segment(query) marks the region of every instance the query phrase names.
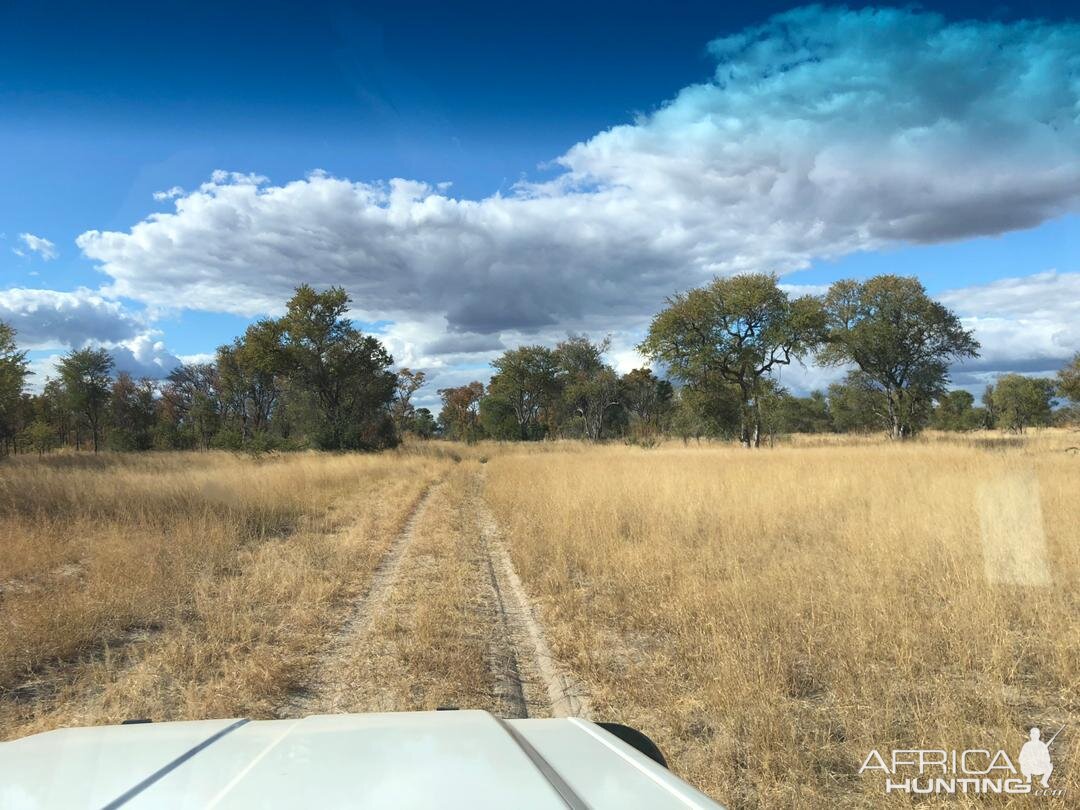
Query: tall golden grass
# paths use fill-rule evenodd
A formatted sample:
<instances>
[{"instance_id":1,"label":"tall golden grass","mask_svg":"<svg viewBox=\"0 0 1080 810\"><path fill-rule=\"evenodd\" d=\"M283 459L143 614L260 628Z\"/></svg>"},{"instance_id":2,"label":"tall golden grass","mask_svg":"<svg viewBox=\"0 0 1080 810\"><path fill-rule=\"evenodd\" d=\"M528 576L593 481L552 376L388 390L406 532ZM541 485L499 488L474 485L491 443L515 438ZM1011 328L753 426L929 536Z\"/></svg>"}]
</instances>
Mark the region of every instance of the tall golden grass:
<instances>
[{"instance_id":1,"label":"tall golden grass","mask_svg":"<svg viewBox=\"0 0 1080 810\"><path fill-rule=\"evenodd\" d=\"M876 807L885 803L880 776L856 773L870 749L994 747L1018 752L1028 726L1067 727L1056 746L1054 784L1077 796L1080 767L1074 733L1080 722L1080 457L1064 452L1076 434L1048 431L1025 437L931 435L898 446L871 438L792 437L753 453L723 444L669 442L655 448L574 443L450 445L438 442L375 456L300 454L259 460L219 453L10 459L0 466L0 738L66 725L112 722L127 718L271 717L311 682L378 563L428 490L384 611L338 660L352 710L413 709L448 704L503 710L491 671L507 642L499 627L476 499L481 490L495 516L558 659L589 689L594 717L636 724L658 739L677 772L731 807Z\"/></svg>"},{"instance_id":2,"label":"tall golden grass","mask_svg":"<svg viewBox=\"0 0 1080 810\"><path fill-rule=\"evenodd\" d=\"M491 458L485 492L510 538L515 565L541 607L556 653L586 680L597 716L629 722L655 734L679 773L733 807L878 806L886 802L880 776L856 774L870 749L1002 747L1016 756L1030 726L1067 727L1055 751L1057 786L1079 795L1080 758L1074 736L1080 720L1080 459L1062 451L1076 436L1047 432L1016 443L1005 437L931 437L906 444L800 438L772 450L751 452L727 446L601 447L584 452L504 453ZM984 494L1022 493L1016 504L994 502L991 518L1019 519L1023 543L1033 542L1032 515L1040 517L1042 546L1002 558L987 533ZM1031 573L1029 556L1041 553L1043 568Z\"/></svg>"},{"instance_id":3,"label":"tall golden grass","mask_svg":"<svg viewBox=\"0 0 1080 810\"><path fill-rule=\"evenodd\" d=\"M269 716L288 691L299 685L322 640L334 629L348 591L359 589L424 488L451 462L444 459L405 453L376 456L295 455L261 460L212 453L80 456L10 460L0 468L0 732L7 737L64 724L111 722L138 716L171 719L234 715Z\"/></svg>"}]
</instances>

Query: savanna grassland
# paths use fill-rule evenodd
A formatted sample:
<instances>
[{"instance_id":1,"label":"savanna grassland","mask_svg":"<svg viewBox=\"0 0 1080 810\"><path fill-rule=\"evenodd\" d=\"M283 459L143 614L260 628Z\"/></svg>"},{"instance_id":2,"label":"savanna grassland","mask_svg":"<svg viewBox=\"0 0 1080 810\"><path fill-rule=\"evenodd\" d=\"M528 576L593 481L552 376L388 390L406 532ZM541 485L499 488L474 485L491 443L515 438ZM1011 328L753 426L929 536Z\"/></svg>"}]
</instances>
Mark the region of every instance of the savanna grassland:
<instances>
[{"instance_id":1,"label":"savanna grassland","mask_svg":"<svg viewBox=\"0 0 1080 810\"><path fill-rule=\"evenodd\" d=\"M727 447L700 449L671 445L643 452L619 447L494 458L487 471L487 496L510 538L515 566L540 602L555 652L589 687L595 716L618 719L652 732L682 775L707 792L737 807L880 805L884 800L881 775L855 775L870 749L1000 747L1017 752L1030 725L1075 728L1080 716L1080 459L1062 450L1074 437L1048 433L1036 439L929 440L900 444L815 441L754 453ZM988 484L1003 515L1041 516L1047 577L1036 585L1024 552L994 578L1027 577L1028 585L990 580L984 538L980 510ZM1056 751L1060 778L1076 796L1080 763L1077 746L1070 741ZM1009 492L1034 493L1037 503L1000 504Z\"/></svg>"},{"instance_id":2,"label":"savanna grassland","mask_svg":"<svg viewBox=\"0 0 1080 810\"><path fill-rule=\"evenodd\" d=\"M1080 764L1072 732L1080 722L1080 458L1066 451L1076 434L1048 431L1022 438L933 436L903 443L835 438L796 439L754 452L723 444L637 446L566 443L454 445L432 441L377 455L290 454L257 458L220 453L21 457L0 464L0 727L3 739L69 724L222 716L275 717L321 712L473 706L515 716L560 713L522 613L531 614L590 717L638 725L660 743L676 772L730 807L879 806L884 800L880 775L856 775L870 748L1020 748L1028 726L1067 727L1055 747L1055 784L1076 796ZM517 577L526 604L514 604Z\"/></svg>"}]
</instances>

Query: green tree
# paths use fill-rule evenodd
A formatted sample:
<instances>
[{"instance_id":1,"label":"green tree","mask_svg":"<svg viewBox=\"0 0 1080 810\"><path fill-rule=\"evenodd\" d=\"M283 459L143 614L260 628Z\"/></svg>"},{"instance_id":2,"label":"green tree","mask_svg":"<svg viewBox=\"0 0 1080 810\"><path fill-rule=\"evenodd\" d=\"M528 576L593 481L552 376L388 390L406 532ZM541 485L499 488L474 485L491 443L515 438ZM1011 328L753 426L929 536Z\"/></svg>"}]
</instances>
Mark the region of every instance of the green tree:
<instances>
[{"instance_id":1,"label":"green tree","mask_svg":"<svg viewBox=\"0 0 1080 810\"><path fill-rule=\"evenodd\" d=\"M279 323L287 371L293 382L309 395L315 414L315 444L322 449L370 449L392 446L396 440L389 411L397 379L390 367L394 360L377 339L360 332L346 316L350 300L344 289L333 287L321 293L306 284L297 289Z\"/></svg>"},{"instance_id":2,"label":"green tree","mask_svg":"<svg viewBox=\"0 0 1080 810\"><path fill-rule=\"evenodd\" d=\"M6 453L9 443L14 440L18 424L17 416L19 408L19 403L29 370L25 351L19 350L15 340L15 329L0 320L0 454Z\"/></svg>"},{"instance_id":3,"label":"green tree","mask_svg":"<svg viewBox=\"0 0 1080 810\"><path fill-rule=\"evenodd\" d=\"M113 382L110 394L110 420L108 441L111 449L124 451L149 450L153 444L153 437L156 418L156 405L155 401L156 387L151 379L143 379L137 382L126 372L121 372Z\"/></svg>"},{"instance_id":4,"label":"green tree","mask_svg":"<svg viewBox=\"0 0 1080 810\"><path fill-rule=\"evenodd\" d=\"M808 397L796 397L780 388L769 400L767 412L763 414L763 422L767 425L771 432L783 434L798 433L824 433L833 431L833 422L828 401L824 393L820 391L813 391Z\"/></svg>"},{"instance_id":5,"label":"green tree","mask_svg":"<svg viewBox=\"0 0 1080 810\"><path fill-rule=\"evenodd\" d=\"M990 392L996 416L996 427L1021 433L1028 427L1050 425L1052 417L1053 399L1055 387L1051 379L1027 377L1019 374L1006 374L999 377Z\"/></svg>"},{"instance_id":6,"label":"green tree","mask_svg":"<svg viewBox=\"0 0 1080 810\"><path fill-rule=\"evenodd\" d=\"M527 345L505 352L492 363L495 371L489 384L487 399L491 400L486 407L490 419L497 421L494 414L508 414L513 420L517 434L514 438L523 440L541 437L541 417L544 411L552 406L559 394L558 361L555 351L540 345Z\"/></svg>"},{"instance_id":7,"label":"green tree","mask_svg":"<svg viewBox=\"0 0 1080 810\"><path fill-rule=\"evenodd\" d=\"M1061 396L1065 397L1075 404L1080 405L1080 353L1077 353L1070 362L1060 369L1057 374L1057 389Z\"/></svg>"},{"instance_id":8,"label":"green tree","mask_svg":"<svg viewBox=\"0 0 1080 810\"><path fill-rule=\"evenodd\" d=\"M411 401L414 394L425 384L426 374L422 371L414 371L408 368L402 368L396 376L394 395L391 405L391 412L398 435L402 436L410 427L414 420L414 411Z\"/></svg>"},{"instance_id":9,"label":"green tree","mask_svg":"<svg viewBox=\"0 0 1080 810\"><path fill-rule=\"evenodd\" d=\"M416 408L410 421L409 430L416 435L424 439L428 439L435 435L437 428L437 422L430 409L424 407Z\"/></svg>"},{"instance_id":10,"label":"green tree","mask_svg":"<svg viewBox=\"0 0 1080 810\"><path fill-rule=\"evenodd\" d=\"M884 398L889 432L893 438L902 439L914 433L918 426L917 417L928 409L932 400L946 392L949 362L976 356L979 345L970 331L963 329L959 318L943 305L927 296L923 285L916 279L882 274L863 282L848 280L834 282L825 299L827 338L818 360L829 365L857 364L861 375L858 384L880 391Z\"/></svg>"},{"instance_id":11,"label":"green tree","mask_svg":"<svg viewBox=\"0 0 1080 810\"><path fill-rule=\"evenodd\" d=\"M850 372L843 381L829 385L827 396L830 414L834 430L843 433L864 433L886 428L888 424L888 407L885 397L879 389L858 372Z\"/></svg>"},{"instance_id":12,"label":"green tree","mask_svg":"<svg viewBox=\"0 0 1080 810\"><path fill-rule=\"evenodd\" d=\"M45 420L37 419L24 429L21 434L21 442L42 457L56 447L57 441L53 428Z\"/></svg>"},{"instance_id":13,"label":"green tree","mask_svg":"<svg viewBox=\"0 0 1080 810\"><path fill-rule=\"evenodd\" d=\"M165 407L159 410L164 422L159 426L160 432L165 435L167 444L176 447L196 445L208 450L221 424L222 410L218 369L215 364L184 364L171 371L161 392Z\"/></svg>"},{"instance_id":14,"label":"green tree","mask_svg":"<svg viewBox=\"0 0 1080 810\"><path fill-rule=\"evenodd\" d=\"M938 397L937 403L934 408L931 422L932 426L940 430L949 431L966 431L984 427L986 418L985 411L974 407L974 396L966 391L959 389L946 392Z\"/></svg>"},{"instance_id":15,"label":"green tree","mask_svg":"<svg viewBox=\"0 0 1080 810\"><path fill-rule=\"evenodd\" d=\"M558 369L557 377L564 413L579 424L583 435L593 441L598 441L603 435L606 417L611 409L619 405L619 378L613 369L603 361L611 340L607 338L596 344L583 335L571 335L557 345L554 354Z\"/></svg>"},{"instance_id":16,"label":"green tree","mask_svg":"<svg viewBox=\"0 0 1080 810\"><path fill-rule=\"evenodd\" d=\"M639 348L647 356L666 365L672 376L689 384L699 391L714 392L718 398L726 395L725 388L732 385L738 390L740 403L740 439L744 447L760 446L761 414L758 399L766 390L764 381L778 367L805 356L819 343L822 324L820 304L810 296L793 300L779 287L775 275L758 273L716 279L706 287L679 294L668 300L668 306L653 319L647 336Z\"/></svg>"},{"instance_id":17,"label":"green tree","mask_svg":"<svg viewBox=\"0 0 1080 810\"><path fill-rule=\"evenodd\" d=\"M239 432L242 443L267 433L281 395L279 376L285 369L285 356L281 346L281 326L276 320L262 320L248 327L242 338L237 338L232 344L219 347L217 354L217 385L222 405L222 414L225 419L239 423Z\"/></svg>"},{"instance_id":18,"label":"green tree","mask_svg":"<svg viewBox=\"0 0 1080 810\"><path fill-rule=\"evenodd\" d=\"M657 378L649 368L639 368L624 374L620 381L620 398L625 408L639 424L646 428L646 432L659 430L663 419L671 411L674 390L670 382Z\"/></svg>"},{"instance_id":19,"label":"green tree","mask_svg":"<svg viewBox=\"0 0 1080 810\"><path fill-rule=\"evenodd\" d=\"M61 358L58 366L61 380L73 410L84 420L91 432L94 452L98 451L110 395L110 387L114 361L106 349L87 349L73 350Z\"/></svg>"}]
</instances>

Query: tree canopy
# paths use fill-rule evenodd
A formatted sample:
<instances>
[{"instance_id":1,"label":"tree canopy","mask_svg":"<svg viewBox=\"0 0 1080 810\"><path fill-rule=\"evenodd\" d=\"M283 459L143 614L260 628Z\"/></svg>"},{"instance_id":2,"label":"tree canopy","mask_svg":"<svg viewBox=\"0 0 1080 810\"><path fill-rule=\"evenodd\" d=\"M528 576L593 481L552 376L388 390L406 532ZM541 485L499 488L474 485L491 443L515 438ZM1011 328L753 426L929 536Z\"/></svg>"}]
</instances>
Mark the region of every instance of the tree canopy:
<instances>
[{"instance_id":1,"label":"tree canopy","mask_svg":"<svg viewBox=\"0 0 1080 810\"><path fill-rule=\"evenodd\" d=\"M970 331L964 329L958 317L943 305L927 296L923 286L916 278L882 275L863 281L846 280L833 283L825 297L826 335L818 360L827 365L855 364L859 371L850 381L881 401L880 410L890 433L895 438L904 438L914 433L932 401L946 391L950 362L978 355L979 344Z\"/></svg>"}]
</instances>

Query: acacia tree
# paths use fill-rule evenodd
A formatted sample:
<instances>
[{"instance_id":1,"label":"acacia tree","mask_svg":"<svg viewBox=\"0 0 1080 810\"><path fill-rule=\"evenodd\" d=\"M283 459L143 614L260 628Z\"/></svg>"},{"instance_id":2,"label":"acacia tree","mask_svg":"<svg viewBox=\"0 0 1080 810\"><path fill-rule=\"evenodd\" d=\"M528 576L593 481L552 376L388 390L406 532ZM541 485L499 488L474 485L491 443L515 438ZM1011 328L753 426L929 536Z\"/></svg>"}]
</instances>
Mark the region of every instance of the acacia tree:
<instances>
[{"instance_id":1,"label":"acacia tree","mask_svg":"<svg viewBox=\"0 0 1080 810\"><path fill-rule=\"evenodd\" d=\"M517 427L518 438L524 440L534 437L539 427L542 412L556 400L559 392L558 359L554 351L541 345L527 345L505 352L491 364L496 370L488 387L488 396L504 403L512 415Z\"/></svg>"},{"instance_id":2,"label":"acacia tree","mask_svg":"<svg viewBox=\"0 0 1080 810\"><path fill-rule=\"evenodd\" d=\"M979 344L971 332L964 329L958 317L943 305L927 296L923 286L916 278L882 275L863 281L843 280L833 284L825 298L827 330L824 346L818 355L819 361L827 365L855 364L858 368L852 380L877 393L883 404L884 416L891 438L902 439L915 433L918 415L927 412L933 399L944 394L949 380L948 373L949 363L978 355Z\"/></svg>"},{"instance_id":3,"label":"acacia tree","mask_svg":"<svg viewBox=\"0 0 1080 810\"><path fill-rule=\"evenodd\" d=\"M17 414L24 385L29 372L25 351L20 351L15 341L15 329L0 320L0 453L5 453L9 442L13 440L17 426Z\"/></svg>"},{"instance_id":4,"label":"acacia tree","mask_svg":"<svg viewBox=\"0 0 1080 810\"><path fill-rule=\"evenodd\" d=\"M777 286L776 275L756 273L715 279L710 285L668 298L668 306L654 318L646 338L638 348L643 354L664 364L673 377L721 399L726 386L735 386L740 398L740 439L744 447L760 447L761 415L759 399L765 392L765 380L776 368L808 354L819 342L822 323L819 302L810 296L793 300Z\"/></svg>"}]
</instances>

